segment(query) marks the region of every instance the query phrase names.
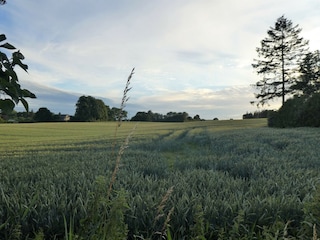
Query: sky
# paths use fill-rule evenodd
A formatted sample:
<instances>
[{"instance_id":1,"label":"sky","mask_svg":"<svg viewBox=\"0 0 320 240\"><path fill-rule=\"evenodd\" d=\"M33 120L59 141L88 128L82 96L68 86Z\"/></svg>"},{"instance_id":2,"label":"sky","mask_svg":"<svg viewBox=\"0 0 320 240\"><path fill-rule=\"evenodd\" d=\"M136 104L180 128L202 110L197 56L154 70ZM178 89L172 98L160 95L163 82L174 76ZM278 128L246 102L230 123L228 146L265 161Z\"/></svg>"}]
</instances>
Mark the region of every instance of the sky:
<instances>
[{"instance_id":1,"label":"sky","mask_svg":"<svg viewBox=\"0 0 320 240\"><path fill-rule=\"evenodd\" d=\"M256 49L279 17L284 16L303 29L300 36L309 41L309 46L312 51L320 49L320 0L241 0L112 0L85 1L81 0L48 0L44 1L32 0L25 1L17 0L7 0L7 4L0 7L0 32L5 34L9 43L17 47L25 56L24 62L29 66L28 74L17 70L21 85L36 94L38 98L30 101L30 109L37 111L39 107L46 107L54 113L74 114L76 101L81 95L92 96L104 100L106 104L112 107L119 107L126 81L134 66L135 73L131 81L131 87L127 109L129 117L133 117L137 111L151 111L164 114L171 111L186 112L191 116L198 114L204 119L240 119L244 113L261 110L249 103L255 100L253 84L260 80L251 65L257 56ZM279 106L279 101L274 101L264 108L276 110Z\"/></svg>"}]
</instances>

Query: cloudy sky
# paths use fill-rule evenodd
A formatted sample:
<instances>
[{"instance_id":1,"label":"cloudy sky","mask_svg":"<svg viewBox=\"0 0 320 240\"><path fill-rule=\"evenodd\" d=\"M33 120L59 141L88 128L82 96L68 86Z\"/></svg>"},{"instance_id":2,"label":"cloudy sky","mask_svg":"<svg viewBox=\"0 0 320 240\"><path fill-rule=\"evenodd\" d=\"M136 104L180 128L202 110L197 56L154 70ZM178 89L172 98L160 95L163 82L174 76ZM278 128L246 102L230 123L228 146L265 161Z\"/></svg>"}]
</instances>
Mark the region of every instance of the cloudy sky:
<instances>
[{"instance_id":1,"label":"cloudy sky","mask_svg":"<svg viewBox=\"0 0 320 240\"><path fill-rule=\"evenodd\" d=\"M89 95L104 99L108 105L119 107L125 82L133 67L136 69L131 84L130 98L128 106L129 116L133 116L137 111L151 111L165 114L170 111L186 111L192 116L199 114L201 118L210 119L216 117L220 119L241 118L245 112L257 110L249 102L254 100L254 90L250 85L259 80L251 65L257 55L255 49L260 46L260 41L267 36L266 32L280 16L284 15L302 28L301 36L310 41L310 50L320 49L320 0L241 0L112 0L97 0L93 1L75 0L48 0L44 1L32 0L25 1L7 0L7 4L0 7L0 32L6 34L8 41L19 49L26 56L25 63L29 65L29 73L25 74L19 71L21 85L36 93L39 98L30 102L30 108L36 110L42 106L47 107L54 112L74 114L76 99L82 95ZM272 103L269 108L277 107L278 102Z\"/></svg>"}]
</instances>

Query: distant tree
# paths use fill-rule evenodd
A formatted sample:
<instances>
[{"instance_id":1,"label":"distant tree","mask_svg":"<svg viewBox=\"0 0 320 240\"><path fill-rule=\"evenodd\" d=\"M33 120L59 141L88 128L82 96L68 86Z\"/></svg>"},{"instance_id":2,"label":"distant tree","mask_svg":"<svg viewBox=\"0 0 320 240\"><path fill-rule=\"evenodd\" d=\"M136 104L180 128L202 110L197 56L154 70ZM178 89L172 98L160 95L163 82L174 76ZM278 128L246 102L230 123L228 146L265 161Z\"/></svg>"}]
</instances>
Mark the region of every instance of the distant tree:
<instances>
[{"instance_id":1,"label":"distant tree","mask_svg":"<svg viewBox=\"0 0 320 240\"><path fill-rule=\"evenodd\" d=\"M243 114L242 118L245 119L250 119L254 118L253 114L251 113L246 112L248 113L244 114Z\"/></svg>"},{"instance_id":2,"label":"distant tree","mask_svg":"<svg viewBox=\"0 0 320 240\"><path fill-rule=\"evenodd\" d=\"M33 110L32 110L28 112L17 112L17 121L20 122L32 122L34 121L34 117L35 113L34 114Z\"/></svg>"},{"instance_id":3,"label":"distant tree","mask_svg":"<svg viewBox=\"0 0 320 240\"><path fill-rule=\"evenodd\" d=\"M190 118L187 112L169 112L165 115L160 114L158 113L154 113L150 110L147 112L137 112L135 116L131 118L131 121L140 121L159 122L182 122L186 121L190 119L192 120L191 116Z\"/></svg>"},{"instance_id":4,"label":"distant tree","mask_svg":"<svg viewBox=\"0 0 320 240\"><path fill-rule=\"evenodd\" d=\"M256 111L253 113L249 112L251 113L246 112L248 113L244 114L243 115L243 119L261 118L266 118L268 117L270 112L273 112L273 110L263 110L261 111Z\"/></svg>"},{"instance_id":5,"label":"distant tree","mask_svg":"<svg viewBox=\"0 0 320 240\"><path fill-rule=\"evenodd\" d=\"M0 94L5 96L5 98L0 100L0 109L1 113L11 112L14 109L15 105L21 102L26 110L29 110L28 104L25 98L37 98L33 93L26 89L22 89L19 83L17 75L15 71L15 66L17 65L25 71L27 72L28 66L22 63L22 61L24 58L23 54L18 51L12 52L11 58L8 58L6 54L1 50L0 53ZM2 43L6 40L6 36L4 34L0 34L0 49L5 49L3 50L9 51L17 49L12 45L8 43ZM5 4L5 0L0 3Z\"/></svg>"},{"instance_id":6,"label":"distant tree","mask_svg":"<svg viewBox=\"0 0 320 240\"><path fill-rule=\"evenodd\" d=\"M39 109L34 115L34 120L38 122L49 122L54 120L54 114L48 109L44 107L40 108Z\"/></svg>"},{"instance_id":7,"label":"distant tree","mask_svg":"<svg viewBox=\"0 0 320 240\"><path fill-rule=\"evenodd\" d=\"M152 116L152 121L156 122L160 122L164 120L164 118L163 114L155 113L153 113Z\"/></svg>"},{"instance_id":8,"label":"distant tree","mask_svg":"<svg viewBox=\"0 0 320 240\"><path fill-rule=\"evenodd\" d=\"M137 112L135 116L131 118L131 121L148 121L148 113L144 112Z\"/></svg>"},{"instance_id":9,"label":"distant tree","mask_svg":"<svg viewBox=\"0 0 320 240\"><path fill-rule=\"evenodd\" d=\"M85 122L94 121L102 121L107 120L108 117L107 108L103 102L102 100L96 99L94 97L90 96L81 96L78 100L76 104L76 111L74 116L74 120L77 121L87 121Z\"/></svg>"},{"instance_id":10,"label":"distant tree","mask_svg":"<svg viewBox=\"0 0 320 240\"><path fill-rule=\"evenodd\" d=\"M151 122L155 120L154 118L154 114L150 109L147 113L147 121L150 121Z\"/></svg>"},{"instance_id":11,"label":"distant tree","mask_svg":"<svg viewBox=\"0 0 320 240\"><path fill-rule=\"evenodd\" d=\"M256 89L260 91L260 93L256 94L256 98L259 100L258 105L263 105L274 98L281 97L282 99L282 105L285 101L285 96L293 91L290 87L296 80L297 74L299 70L299 63L301 62L301 58L306 54L308 42L301 37L299 35L302 29L297 27L298 25L293 26L292 22L283 16L282 16L276 20L275 27L271 27L267 34L269 35L261 41L261 46L256 49L259 59L254 59L255 63L251 65L256 69L258 75L262 75L262 79L255 84Z\"/></svg>"},{"instance_id":12,"label":"distant tree","mask_svg":"<svg viewBox=\"0 0 320 240\"><path fill-rule=\"evenodd\" d=\"M193 120L200 121L201 119L199 115L198 114L194 116L193 119Z\"/></svg>"},{"instance_id":13,"label":"distant tree","mask_svg":"<svg viewBox=\"0 0 320 240\"><path fill-rule=\"evenodd\" d=\"M147 112L137 112L135 116L131 118L131 121L144 121L155 122L159 122L164 121L164 117L163 115L158 113L154 113L150 110Z\"/></svg>"},{"instance_id":14,"label":"distant tree","mask_svg":"<svg viewBox=\"0 0 320 240\"><path fill-rule=\"evenodd\" d=\"M127 111L123 110L119 109L121 108L112 107L108 112L108 119L112 121L117 121L120 115L122 117L122 121L123 120L127 118L127 113L128 115Z\"/></svg>"},{"instance_id":15,"label":"distant tree","mask_svg":"<svg viewBox=\"0 0 320 240\"><path fill-rule=\"evenodd\" d=\"M94 108L95 116L96 120L103 121L109 120L108 119L108 117L107 108L102 100L98 99L96 99L95 102L95 110Z\"/></svg>"},{"instance_id":16,"label":"distant tree","mask_svg":"<svg viewBox=\"0 0 320 240\"><path fill-rule=\"evenodd\" d=\"M92 113L91 112L93 108L93 99L91 96L85 97L87 96L81 96L78 100L76 104L76 109L74 117L75 120L80 121L93 121Z\"/></svg>"},{"instance_id":17,"label":"distant tree","mask_svg":"<svg viewBox=\"0 0 320 240\"><path fill-rule=\"evenodd\" d=\"M169 112L164 116L164 120L162 121L171 122L183 122L187 120L189 115L187 114L189 113L183 112Z\"/></svg>"},{"instance_id":18,"label":"distant tree","mask_svg":"<svg viewBox=\"0 0 320 240\"><path fill-rule=\"evenodd\" d=\"M300 72L301 74L298 79L292 86L293 91L299 94L310 95L320 91L320 53L317 49L317 51L307 53L303 60L300 64Z\"/></svg>"},{"instance_id":19,"label":"distant tree","mask_svg":"<svg viewBox=\"0 0 320 240\"><path fill-rule=\"evenodd\" d=\"M17 118L17 113L14 109L13 111L4 113L5 114L0 114L0 117L4 120L6 121L11 120L15 120L16 122Z\"/></svg>"}]
</instances>

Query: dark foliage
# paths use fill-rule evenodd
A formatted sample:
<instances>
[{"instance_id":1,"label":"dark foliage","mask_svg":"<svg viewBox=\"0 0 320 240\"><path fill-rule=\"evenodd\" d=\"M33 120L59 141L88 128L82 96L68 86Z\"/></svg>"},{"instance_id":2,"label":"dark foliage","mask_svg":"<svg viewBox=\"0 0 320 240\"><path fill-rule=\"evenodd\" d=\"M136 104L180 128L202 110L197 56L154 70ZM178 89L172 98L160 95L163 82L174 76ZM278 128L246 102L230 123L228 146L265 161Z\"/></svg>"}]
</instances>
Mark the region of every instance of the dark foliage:
<instances>
[{"instance_id":1,"label":"dark foliage","mask_svg":"<svg viewBox=\"0 0 320 240\"><path fill-rule=\"evenodd\" d=\"M139 121L158 122L177 122L194 121L198 121L202 120L199 115L195 115L193 118L189 116L189 114L185 112L169 112L165 115L157 113L153 113L150 109L148 112L137 112L135 116L131 118L131 121Z\"/></svg>"},{"instance_id":2,"label":"dark foliage","mask_svg":"<svg viewBox=\"0 0 320 240\"><path fill-rule=\"evenodd\" d=\"M269 114L273 112L273 110L263 110L261 111L256 111L253 113L249 112L251 113L246 112L248 113L244 114L243 115L243 119L247 119L260 118L266 118L270 115Z\"/></svg>"},{"instance_id":3,"label":"dark foliage","mask_svg":"<svg viewBox=\"0 0 320 240\"><path fill-rule=\"evenodd\" d=\"M297 80L291 87L292 90L298 94L306 95L310 95L320 91L320 51L318 50L316 51L307 53L302 62L300 65L300 69L299 71L301 74Z\"/></svg>"},{"instance_id":4,"label":"dark foliage","mask_svg":"<svg viewBox=\"0 0 320 240\"><path fill-rule=\"evenodd\" d=\"M6 41L6 37L4 34L0 34L0 87L0 94L6 97L0 100L0 113L10 113L14 109L15 105L21 102L26 110L29 110L28 104L25 98L37 98L33 93L26 89L22 89L18 79L17 73L15 71L15 67L18 66L22 69L27 72L28 66L22 62L24 58L23 54L19 51L16 51L15 47ZM5 53L12 50L11 57L8 57ZM5 4L5 0L0 3Z\"/></svg>"},{"instance_id":5,"label":"dark foliage","mask_svg":"<svg viewBox=\"0 0 320 240\"><path fill-rule=\"evenodd\" d=\"M76 104L76 110L74 118L75 121L83 121L87 122L98 121L103 121L107 120L108 115L107 114L107 108L103 102L102 100L94 98L95 97L89 96L81 96L78 100Z\"/></svg>"},{"instance_id":6,"label":"dark foliage","mask_svg":"<svg viewBox=\"0 0 320 240\"><path fill-rule=\"evenodd\" d=\"M119 109L121 108L112 107L111 110L109 106L105 106L107 107L108 119L108 121L117 121L117 117L120 116L124 119L126 119L128 114L127 111L123 110Z\"/></svg>"},{"instance_id":7,"label":"dark foliage","mask_svg":"<svg viewBox=\"0 0 320 240\"><path fill-rule=\"evenodd\" d=\"M280 109L269 116L268 121L268 125L271 127L279 127L283 128L288 127L301 127L305 126L312 127L320 127L320 93L315 93L311 97L305 96L296 96L293 98L286 101Z\"/></svg>"},{"instance_id":8,"label":"dark foliage","mask_svg":"<svg viewBox=\"0 0 320 240\"><path fill-rule=\"evenodd\" d=\"M54 114L48 109L44 107L40 108L39 109L34 115L34 120L38 122L49 122L54 121Z\"/></svg>"}]
</instances>

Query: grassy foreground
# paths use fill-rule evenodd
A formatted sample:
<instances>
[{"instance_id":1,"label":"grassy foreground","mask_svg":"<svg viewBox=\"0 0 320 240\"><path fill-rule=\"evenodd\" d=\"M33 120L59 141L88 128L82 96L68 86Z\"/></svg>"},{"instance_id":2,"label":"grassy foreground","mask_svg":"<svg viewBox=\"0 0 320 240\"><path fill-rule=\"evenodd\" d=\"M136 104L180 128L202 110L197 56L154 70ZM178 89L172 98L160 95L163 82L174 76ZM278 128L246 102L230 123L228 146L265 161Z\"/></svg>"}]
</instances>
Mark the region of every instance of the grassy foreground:
<instances>
[{"instance_id":1,"label":"grassy foreground","mask_svg":"<svg viewBox=\"0 0 320 240\"><path fill-rule=\"evenodd\" d=\"M292 129L271 129L266 127L266 119L253 120L211 121L181 123L139 123L133 133L133 137L123 155L114 188L120 192L124 192L126 207L124 213L128 239L143 239L159 237L165 225L173 239L277 239L288 237L295 239L311 239L315 236L313 232L313 225L319 223L320 212L318 205L317 187L319 183L320 150L318 146L320 130L308 128ZM92 196L97 193L97 186L102 186L98 190L108 189L108 183L115 165L115 157L111 154L114 140L115 123L52 123L30 124L0 124L0 133L2 140L0 144L0 239L32 239L43 236L47 239L69 239L64 228L71 227L73 235L85 239L83 229L91 231L96 227L91 223L84 226L89 217L93 218L101 212L101 207L92 213ZM117 149L136 123L126 122L118 129L117 140Z\"/></svg>"}]
</instances>

